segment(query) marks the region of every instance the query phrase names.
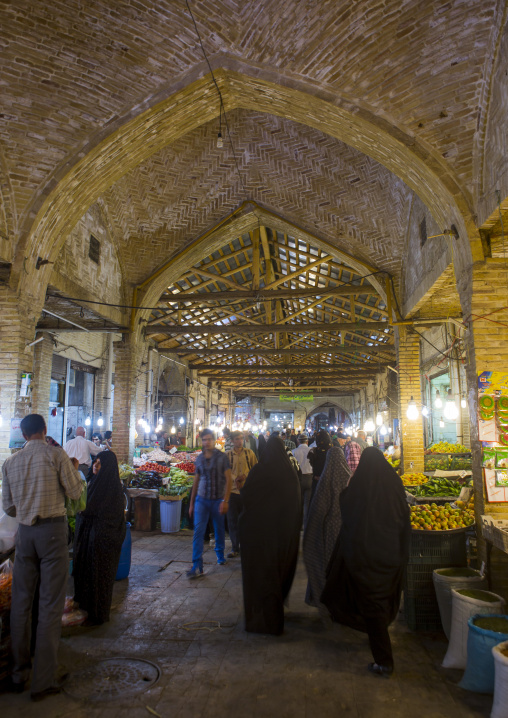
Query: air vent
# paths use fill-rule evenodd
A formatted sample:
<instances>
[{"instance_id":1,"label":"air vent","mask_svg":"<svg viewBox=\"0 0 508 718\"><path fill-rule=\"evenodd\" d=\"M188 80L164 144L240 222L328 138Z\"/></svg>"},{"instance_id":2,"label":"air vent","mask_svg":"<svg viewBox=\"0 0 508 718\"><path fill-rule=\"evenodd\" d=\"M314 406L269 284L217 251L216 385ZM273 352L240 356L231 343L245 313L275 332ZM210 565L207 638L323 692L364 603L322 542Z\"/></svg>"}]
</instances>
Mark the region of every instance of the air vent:
<instances>
[{"instance_id":1,"label":"air vent","mask_svg":"<svg viewBox=\"0 0 508 718\"><path fill-rule=\"evenodd\" d=\"M426 218L424 217L420 223L420 234L421 246L422 248L425 244L427 240L427 235Z\"/></svg>"}]
</instances>

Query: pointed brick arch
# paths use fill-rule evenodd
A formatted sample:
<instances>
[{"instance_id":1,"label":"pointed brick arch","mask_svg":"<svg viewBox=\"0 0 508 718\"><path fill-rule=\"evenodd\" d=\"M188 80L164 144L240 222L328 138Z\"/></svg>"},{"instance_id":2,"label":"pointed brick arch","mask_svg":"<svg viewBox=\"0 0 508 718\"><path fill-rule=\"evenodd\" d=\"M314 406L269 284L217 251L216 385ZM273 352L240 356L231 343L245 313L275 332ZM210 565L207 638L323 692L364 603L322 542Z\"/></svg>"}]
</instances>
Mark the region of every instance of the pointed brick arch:
<instances>
[{"instance_id":1,"label":"pointed brick arch","mask_svg":"<svg viewBox=\"0 0 508 718\"><path fill-rule=\"evenodd\" d=\"M46 267L35 274L35 263L38 256L52 261L57 255L69 231L92 203L120 177L155 152L197 126L218 116L218 101L208 75L181 86L164 99L156 97L152 106L136 115L111 122L110 134L90 139L89 145L66 163L34 200L21 228L11 282L40 303L51 271ZM379 161L414 189L430 209L441 226L448 226L453 222L458 226L461 237L474 236L474 225L470 211L469 199L462 191L448 166L427 147L396 126L361 107L309 85L286 81L281 75L276 79L258 68L254 70L242 65L242 70L220 68L215 72L228 110L236 108L254 109L288 118L316 128L341 140ZM464 242L466 263L470 253Z\"/></svg>"}]
</instances>

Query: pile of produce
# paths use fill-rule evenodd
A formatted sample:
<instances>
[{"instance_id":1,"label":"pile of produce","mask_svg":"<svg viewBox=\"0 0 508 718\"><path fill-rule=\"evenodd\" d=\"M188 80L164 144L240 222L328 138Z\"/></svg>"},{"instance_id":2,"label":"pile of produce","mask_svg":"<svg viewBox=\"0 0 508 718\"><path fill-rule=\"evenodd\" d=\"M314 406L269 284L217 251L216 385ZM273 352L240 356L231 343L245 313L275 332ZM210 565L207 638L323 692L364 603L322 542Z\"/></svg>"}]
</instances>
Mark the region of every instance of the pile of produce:
<instances>
[{"instance_id":1,"label":"pile of produce","mask_svg":"<svg viewBox=\"0 0 508 718\"><path fill-rule=\"evenodd\" d=\"M134 477L136 473L135 468L127 464L119 464L119 473L121 481L130 481Z\"/></svg>"},{"instance_id":2,"label":"pile of produce","mask_svg":"<svg viewBox=\"0 0 508 718\"><path fill-rule=\"evenodd\" d=\"M158 448L150 452L149 455L150 461L164 461L164 462L168 460L168 454L160 449Z\"/></svg>"},{"instance_id":3,"label":"pile of produce","mask_svg":"<svg viewBox=\"0 0 508 718\"><path fill-rule=\"evenodd\" d=\"M425 453L441 453L445 454L462 453L469 453L470 451L468 448L460 444L455 444L445 441L441 441L429 446Z\"/></svg>"},{"instance_id":4,"label":"pile of produce","mask_svg":"<svg viewBox=\"0 0 508 718\"><path fill-rule=\"evenodd\" d=\"M390 465L395 469L399 467L400 463L400 459L393 459L392 457L388 457L387 460Z\"/></svg>"},{"instance_id":5,"label":"pile of produce","mask_svg":"<svg viewBox=\"0 0 508 718\"><path fill-rule=\"evenodd\" d=\"M130 481L129 486L131 488L154 489L160 488L163 484L163 477L158 471L151 471L147 472L140 472Z\"/></svg>"},{"instance_id":6,"label":"pile of produce","mask_svg":"<svg viewBox=\"0 0 508 718\"><path fill-rule=\"evenodd\" d=\"M188 461L186 462L182 462L176 465L178 469L182 469L181 470L186 472L189 474L194 474L195 472L195 466L194 462L190 462Z\"/></svg>"},{"instance_id":7,"label":"pile of produce","mask_svg":"<svg viewBox=\"0 0 508 718\"><path fill-rule=\"evenodd\" d=\"M467 527L474 524L474 510L469 508L463 509L458 508L454 509L449 503L439 507L434 503L410 507L411 515L411 525L413 529L420 530L425 530L444 531Z\"/></svg>"},{"instance_id":8,"label":"pile of produce","mask_svg":"<svg viewBox=\"0 0 508 718\"><path fill-rule=\"evenodd\" d=\"M152 462L146 462L135 471L137 472L151 472L168 473L168 467Z\"/></svg>"},{"instance_id":9,"label":"pile of produce","mask_svg":"<svg viewBox=\"0 0 508 718\"><path fill-rule=\"evenodd\" d=\"M462 488L462 484L460 482L444 478L431 478L424 485L420 485L415 490L411 491L415 496L444 497L458 496Z\"/></svg>"},{"instance_id":10,"label":"pile of produce","mask_svg":"<svg viewBox=\"0 0 508 718\"><path fill-rule=\"evenodd\" d=\"M190 477L186 471L179 468L174 468L170 470L169 477L169 482L172 484L179 483L183 484L192 485L193 481L193 477Z\"/></svg>"},{"instance_id":11,"label":"pile of produce","mask_svg":"<svg viewBox=\"0 0 508 718\"><path fill-rule=\"evenodd\" d=\"M171 469L169 476L169 483L159 489L159 495L162 497L171 497L184 499L188 495L189 490L192 486L193 480L186 472L178 468Z\"/></svg>"},{"instance_id":12,"label":"pile of produce","mask_svg":"<svg viewBox=\"0 0 508 718\"><path fill-rule=\"evenodd\" d=\"M184 452L176 452L170 456L172 462L177 462L194 461L198 457L200 452L199 451L190 453Z\"/></svg>"},{"instance_id":13,"label":"pile of produce","mask_svg":"<svg viewBox=\"0 0 508 718\"><path fill-rule=\"evenodd\" d=\"M429 478L425 474L421 473L406 473L401 476L402 482L404 486L419 486L427 482Z\"/></svg>"},{"instance_id":14,"label":"pile of produce","mask_svg":"<svg viewBox=\"0 0 508 718\"><path fill-rule=\"evenodd\" d=\"M190 447L185 445L181 445L177 447L177 451L180 452L191 452L193 451L192 447Z\"/></svg>"}]
</instances>

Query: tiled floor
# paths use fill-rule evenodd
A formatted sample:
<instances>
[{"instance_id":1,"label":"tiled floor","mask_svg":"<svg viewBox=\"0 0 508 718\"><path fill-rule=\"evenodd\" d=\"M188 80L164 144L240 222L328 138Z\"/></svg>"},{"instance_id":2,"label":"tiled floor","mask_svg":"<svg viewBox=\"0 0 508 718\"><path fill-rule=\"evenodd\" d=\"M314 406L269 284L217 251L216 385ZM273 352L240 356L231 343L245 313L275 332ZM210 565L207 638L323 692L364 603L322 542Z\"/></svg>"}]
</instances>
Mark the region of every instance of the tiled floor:
<instances>
[{"instance_id":1,"label":"tiled floor","mask_svg":"<svg viewBox=\"0 0 508 718\"><path fill-rule=\"evenodd\" d=\"M243 629L240 559L231 560L226 566L216 566L213 550L205 554L206 578L191 582L184 576L191 554L191 532L176 535L133 534L133 563L129 579L115 584L112 622L96 629L69 628L61 641L61 662L66 671L75 672L101 658L115 656L146 657L160 666L163 676L153 688L140 695L112 703L81 703L63 693L38 704L31 704L27 692L20 696L0 695L0 715L4 718L120 718L149 718L155 714L163 718L226 718L236 716L259 718L324 718L342 716L361 718L473 718L490 716L492 698L463 691L455 685L462 673L439 668L447 646L443 635L414 635L399 620L391 627L397 671L389 681L368 674L365 667L371 659L365 635L337 626L328 632L322 625L315 611L304 604L305 572L300 564L287 611L285 635L277 638L246 634ZM218 622L221 627L206 631L204 626L203 621Z\"/></svg>"}]
</instances>

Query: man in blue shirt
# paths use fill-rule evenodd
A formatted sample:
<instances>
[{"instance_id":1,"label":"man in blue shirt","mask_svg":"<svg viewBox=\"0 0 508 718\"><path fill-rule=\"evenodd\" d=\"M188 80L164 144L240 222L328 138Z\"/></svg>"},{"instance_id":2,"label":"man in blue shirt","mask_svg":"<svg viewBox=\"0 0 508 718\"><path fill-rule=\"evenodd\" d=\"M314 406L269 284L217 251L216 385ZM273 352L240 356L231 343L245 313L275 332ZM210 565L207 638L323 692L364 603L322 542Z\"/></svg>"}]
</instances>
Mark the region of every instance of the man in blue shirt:
<instances>
[{"instance_id":1,"label":"man in blue shirt","mask_svg":"<svg viewBox=\"0 0 508 718\"><path fill-rule=\"evenodd\" d=\"M230 463L226 454L215 448L215 438L213 432L209 429L204 429L201 435L202 441L202 452L198 457L195 464L195 475L189 507L189 517L194 515L193 562L192 569L187 572L188 578L197 578L204 575L203 566L204 536L210 517L213 521L215 537L215 548L218 565L224 565L226 561L224 556L225 544L225 515L228 511L232 482Z\"/></svg>"}]
</instances>

